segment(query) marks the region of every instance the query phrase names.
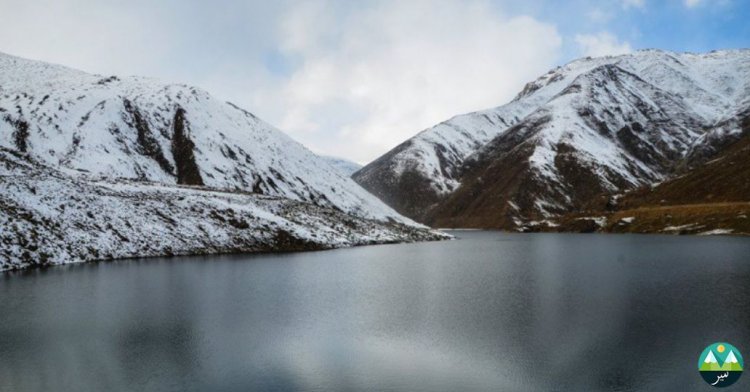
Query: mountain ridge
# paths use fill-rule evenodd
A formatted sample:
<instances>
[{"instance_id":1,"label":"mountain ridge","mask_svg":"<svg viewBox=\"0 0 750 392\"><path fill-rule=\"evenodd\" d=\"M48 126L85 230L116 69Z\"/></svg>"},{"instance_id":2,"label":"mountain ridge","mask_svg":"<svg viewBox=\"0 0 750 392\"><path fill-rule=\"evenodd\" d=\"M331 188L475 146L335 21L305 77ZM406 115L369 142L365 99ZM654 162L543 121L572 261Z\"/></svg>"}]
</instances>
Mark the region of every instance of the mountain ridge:
<instances>
[{"instance_id":1,"label":"mountain ridge","mask_svg":"<svg viewBox=\"0 0 750 392\"><path fill-rule=\"evenodd\" d=\"M354 179L397 210L419 221L440 227L470 227L520 229L526 224L585 208L590 200L601 194L614 194L664 181L690 166L699 166L741 136L737 120L750 103L750 50L742 49L697 54L647 50L626 55L579 59L551 70L525 86L509 104L491 109L460 115L419 133L354 174ZM445 127L447 123L472 125L461 129ZM452 159L439 159L443 151L453 152Z\"/></svg>"},{"instance_id":2,"label":"mountain ridge","mask_svg":"<svg viewBox=\"0 0 750 392\"><path fill-rule=\"evenodd\" d=\"M92 75L63 66L48 64L6 55L0 58L0 133L13 136L0 138L0 146L31 154L34 158L69 173L84 172L90 175L144 180L168 184L205 185L211 188L250 191L315 203L373 219L408 221L332 168L325 160L248 111L216 99L203 90L180 84L161 84L152 78Z\"/></svg>"},{"instance_id":3,"label":"mountain ridge","mask_svg":"<svg viewBox=\"0 0 750 392\"><path fill-rule=\"evenodd\" d=\"M201 89L179 84L163 84L151 78L94 75L62 66L0 54L0 227L0 270L122 258L216 253L315 250L347 246L450 238L404 217L381 202L332 165L269 124L236 105L220 101Z\"/></svg>"}]
</instances>

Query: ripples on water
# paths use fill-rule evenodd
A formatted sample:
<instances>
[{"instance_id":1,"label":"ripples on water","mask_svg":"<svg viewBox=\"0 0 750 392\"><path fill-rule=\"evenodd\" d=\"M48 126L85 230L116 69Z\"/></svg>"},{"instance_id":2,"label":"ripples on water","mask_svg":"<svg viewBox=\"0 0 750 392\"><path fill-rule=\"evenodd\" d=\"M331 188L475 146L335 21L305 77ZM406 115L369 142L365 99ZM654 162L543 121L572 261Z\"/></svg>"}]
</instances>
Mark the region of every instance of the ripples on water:
<instances>
[{"instance_id":1,"label":"ripples on water","mask_svg":"<svg viewBox=\"0 0 750 392\"><path fill-rule=\"evenodd\" d=\"M322 252L275 255L175 258L82 265L0 275L0 391L95 391L402 390L406 391L527 390L701 390L706 387L697 371L698 354L711 342L727 341L750 354L750 239L731 237L687 237L628 235L520 234L467 231L454 233L462 239L448 242L374 246ZM750 379L741 380L732 388L743 391Z\"/></svg>"}]
</instances>

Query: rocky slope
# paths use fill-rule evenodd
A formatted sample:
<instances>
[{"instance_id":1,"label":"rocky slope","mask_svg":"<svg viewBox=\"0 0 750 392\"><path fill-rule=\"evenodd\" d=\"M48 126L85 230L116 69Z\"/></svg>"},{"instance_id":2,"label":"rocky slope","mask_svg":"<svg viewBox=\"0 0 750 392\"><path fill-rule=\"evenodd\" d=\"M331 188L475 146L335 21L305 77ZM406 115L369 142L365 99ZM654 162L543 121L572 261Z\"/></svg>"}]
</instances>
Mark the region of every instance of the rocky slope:
<instances>
[{"instance_id":1,"label":"rocky slope","mask_svg":"<svg viewBox=\"0 0 750 392\"><path fill-rule=\"evenodd\" d=\"M586 208L601 195L614 194L667 180L715 156L742 135L741 118L750 105L750 50L741 50L694 54L647 50L624 56L580 59L552 70L524 88L511 103L497 108L459 116L420 133L356 173L352 178L399 211L418 220L441 227L484 227L521 229L530 224Z\"/></svg>"},{"instance_id":2,"label":"rocky slope","mask_svg":"<svg viewBox=\"0 0 750 392\"><path fill-rule=\"evenodd\" d=\"M219 101L204 92L187 86L160 84L156 81L140 78L101 77L58 66L0 54L0 270L116 258L182 254L321 249L353 245L447 238L405 218L361 188L338 169L250 113L231 104Z\"/></svg>"},{"instance_id":3,"label":"rocky slope","mask_svg":"<svg viewBox=\"0 0 750 392\"><path fill-rule=\"evenodd\" d=\"M408 221L333 168L329 163L254 115L232 104L218 100L202 90L184 85L165 85L155 80L137 77L97 76L60 66L0 54L0 147L25 153L39 161L67 173L86 173L93 177L134 179L174 185L195 185L227 190L238 190L305 201L373 219Z\"/></svg>"},{"instance_id":4,"label":"rocky slope","mask_svg":"<svg viewBox=\"0 0 750 392\"><path fill-rule=\"evenodd\" d=\"M584 211L565 215L547 222L525 228L531 230L577 231L637 232L680 234L741 234L750 235L750 116L746 115L740 124L743 134L741 138L725 147L723 151L707 162L694 166L671 179L655 185L639 188L614 197L601 198Z\"/></svg>"},{"instance_id":5,"label":"rocky slope","mask_svg":"<svg viewBox=\"0 0 750 392\"><path fill-rule=\"evenodd\" d=\"M381 222L346 214L338 210L280 197L194 187L168 186L129 180L91 179L86 176L70 175L43 165L18 152L0 148L0 270L15 269L56 264L148 256L273 251L314 250L356 245L440 239L442 235L411 225L394 222Z\"/></svg>"}]
</instances>

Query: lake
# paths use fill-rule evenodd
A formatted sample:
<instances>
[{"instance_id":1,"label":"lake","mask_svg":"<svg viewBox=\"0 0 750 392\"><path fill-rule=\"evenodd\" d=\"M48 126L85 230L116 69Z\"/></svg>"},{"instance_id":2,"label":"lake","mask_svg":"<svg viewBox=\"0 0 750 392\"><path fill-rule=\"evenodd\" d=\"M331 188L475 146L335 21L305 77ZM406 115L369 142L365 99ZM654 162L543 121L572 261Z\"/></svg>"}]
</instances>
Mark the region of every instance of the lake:
<instances>
[{"instance_id":1,"label":"lake","mask_svg":"<svg viewBox=\"0 0 750 392\"><path fill-rule=\"evenodd\" d=\"M614 391L710 390L697 371L698 356L709 343L729 341L747 356L750 352L750 238L585 234L518 234L476 231L455 231L458 241L372 246L338 250L290 254L163 258L68 266L0 274L0 391L236 391L269 390L320 391L336 390L419 391L609 390ZM750 375L746 375L728 390L748 390Z\"/></svg>"}]
</instances>

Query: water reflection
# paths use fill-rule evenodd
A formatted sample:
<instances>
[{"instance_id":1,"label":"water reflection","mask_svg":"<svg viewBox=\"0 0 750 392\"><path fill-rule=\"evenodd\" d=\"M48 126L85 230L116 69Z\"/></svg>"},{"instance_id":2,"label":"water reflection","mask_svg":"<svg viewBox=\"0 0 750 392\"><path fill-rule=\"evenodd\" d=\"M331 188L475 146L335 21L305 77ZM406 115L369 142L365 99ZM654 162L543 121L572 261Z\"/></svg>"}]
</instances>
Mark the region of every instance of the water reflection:
<instances>
[{"instance_id":1,"label":"water reflection","mask_svg":"<svg viewBox=\"0 0 750 392\"><path fill-rule=\"evenodd\" d=\"M750 241L743 238L538 234L528 235L459 231L460 241L382 246L299 254L159 259L66 267L7 274L0 277L0 390L139 391L354 390L651 390L696 389L704 386L695 368L696 357L705 345L721 339L749 348L750 264Z\"/></svg>"}]
</instances>

